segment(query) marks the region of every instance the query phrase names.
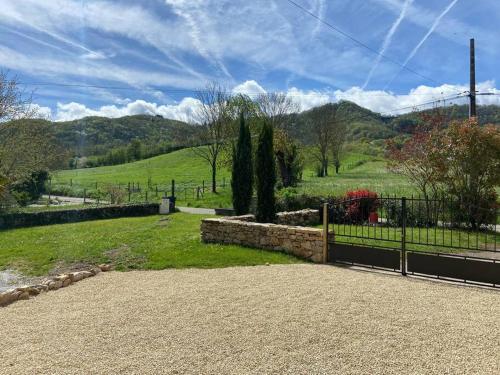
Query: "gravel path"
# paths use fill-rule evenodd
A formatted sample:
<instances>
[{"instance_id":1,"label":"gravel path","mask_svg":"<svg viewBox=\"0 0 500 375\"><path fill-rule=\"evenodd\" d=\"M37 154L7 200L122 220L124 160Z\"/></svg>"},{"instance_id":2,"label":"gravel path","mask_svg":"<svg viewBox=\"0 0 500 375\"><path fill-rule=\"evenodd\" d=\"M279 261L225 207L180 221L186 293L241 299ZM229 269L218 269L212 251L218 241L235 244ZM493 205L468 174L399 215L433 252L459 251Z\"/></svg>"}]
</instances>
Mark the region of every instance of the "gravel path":
<instances>
[{"instance_id":1,"label":"gravel path","mask_svg":"<svg viewBox=\"0 0 500 375\"><path fill-rule=\"evenodd\" d=\"M163 373L216 374L275 373L310 374L500 374L500 292L489 290L320 265L291 265L199 270L175 270L101 274L72 286L0 309L0 374L7 374L105 374L120 373L153 374Z\"/></svg>"}]
</instances>

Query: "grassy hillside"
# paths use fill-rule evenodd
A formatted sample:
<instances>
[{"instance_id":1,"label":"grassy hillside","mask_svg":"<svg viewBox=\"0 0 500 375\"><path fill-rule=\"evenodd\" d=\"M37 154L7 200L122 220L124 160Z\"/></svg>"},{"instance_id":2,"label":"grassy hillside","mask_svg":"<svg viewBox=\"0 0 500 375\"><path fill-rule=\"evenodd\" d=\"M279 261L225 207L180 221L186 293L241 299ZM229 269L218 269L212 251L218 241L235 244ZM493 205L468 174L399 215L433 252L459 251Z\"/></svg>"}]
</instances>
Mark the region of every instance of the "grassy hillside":
<instances>
[{"instance_id":1,"label":"grassy hillside","mask_svg":"<svg viewBox=\"0 0 500 375\"><path fill-rule=\"evenodd\" d=\"M124 188L129 182L139 183L143 190L147 186L149 178L153 187L148 194L148 199L156 199L155 188L159 186L160 192L165 191L169 194L171 178L176 180L179 204L203 207L231 207L231 199L229 182L230 174L226 169L220 169L218 179L220 190L218 194L209 193L210 173L209 166L190 149L185 149L179 151L145 160L114 166L62 171L55 174L52 181L53 191L76 195L81 195L85 187L87 194L93 194L97 183L98 189L102 189L106 184L120 184ZM370 155L362 152L363 147L356 147L345 154L339 175L335 175L332 168L330 177L320 178L315 176L314 168L315 162L311 159L306 159L306 167L303 174L303 182L293 189L298 193L304 193L318 195L342 195L348 190L359 188L367 188L384 194L412 194L413 190L403 178L388 171L385 167L385 161L382 157ZM196 192L196 187L201 187L204 180L206 188L205 194L197 199ZM132 194L132 200L145 200L145 192ZM225 189L221 186L224 178L226 182ZM306 148L306 155L310 154Z\"/></svg>"},{"instance_id":2,"label":"grassy hillside","mask_svg":"<svg viewBox=\"0 0 500 375\"><path fill-rule=\"evenodd\" d=\"M150 178L153 184L170 184L170 180L174 179L179 183L184 183L201 184L203 180L208 182L211 177L209 168L207 163L196 155L192 149L188 148L151 158L130 163L111 166L70 170L65 170L54 174L53 181L54 184L68 183L72 180L73 184L84 186L91 187L97 183L127 184L129 182L139 182L145 185ZM230 176L227 171L221 170L219 178Z\"/></svg>"},{"instance_id":3,"label":"grassy hillside","mask_svg":"<svg viewBox=\"0 0 500 375\"><path fill-rule=\"evenodd\" d=\"M175 179L179 204L189 204L195 206L218 207L231 207L230 188L229 184L230 174L226 169L220 169L217 178L220 189L220 194L209 194L211 175L208 164L194 153L192 149L184 149L167 154L131 163L101 167L59 171L52 176L52 190L55 194L82 196L85 189L87 195L93 195L96 190L101 190L110 184L119 185L123 188L127 187L128 183L139 184L141 192L133 193L131 199L138 201L146 199L145 190L149 181L151 185L148 194L148 199L156 199L156 188L158 187L160 197L165 191L170 196L171 180ZM204 195L202 190L203 182L206 188ZM197 194L197 187L200 187L200 195Z\"/></svg>"}]
</instances>

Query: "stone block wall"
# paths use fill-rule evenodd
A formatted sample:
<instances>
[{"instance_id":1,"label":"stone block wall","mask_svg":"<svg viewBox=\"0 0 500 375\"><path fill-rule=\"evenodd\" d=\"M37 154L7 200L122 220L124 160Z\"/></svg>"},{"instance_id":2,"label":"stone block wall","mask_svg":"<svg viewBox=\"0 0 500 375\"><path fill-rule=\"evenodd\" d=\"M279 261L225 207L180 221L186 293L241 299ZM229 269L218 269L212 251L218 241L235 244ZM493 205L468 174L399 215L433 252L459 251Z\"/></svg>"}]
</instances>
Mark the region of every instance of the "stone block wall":
<instances>
[{"instance_id":1,"label":"stone block wall","mask_svg":"<svg viewBox=\"0 0 500 375\"><path fill-rule=\"evenodd\" d=\"M278 224L296 226L307 226L316 225L320 224L320 219L319 210L315 209L302 209L304 210L289 212L281 212L276 215L276 223Z\"/></svg>"},{"instance_id":2,"label":"stone block wall","mask_svg":"<svg viewBox=\"0 0 500 375\"><path fill-rule=\"evenodd\" d=\"M242 217L212 218L202 220L201 229L201 237L203 242L210 243L235 244L256 248L276 251L280 251L294 255L301 258L310 260L317 263L323 262L323 238L322 229L279 224L255 223L252 215L246 215ZM313 214L302 212L294 217L291 213L281 214L282 219L281 222L306 223L313 220ZM317 210L310 210L315 212L315 221L319 222L319 214Z\"/></svg>"}]
</instances>

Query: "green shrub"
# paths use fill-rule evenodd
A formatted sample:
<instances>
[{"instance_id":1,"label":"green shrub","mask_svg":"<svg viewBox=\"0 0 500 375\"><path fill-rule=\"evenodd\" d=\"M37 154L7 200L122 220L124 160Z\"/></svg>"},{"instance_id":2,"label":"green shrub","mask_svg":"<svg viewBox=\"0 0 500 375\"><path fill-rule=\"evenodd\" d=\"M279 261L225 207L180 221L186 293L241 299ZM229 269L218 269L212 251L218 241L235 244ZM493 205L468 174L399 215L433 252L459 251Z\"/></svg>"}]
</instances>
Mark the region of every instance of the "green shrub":
<instances>
[{"instance_id":1,"label":"green shrub","mask_svg":"<svg viewBox=\"0 0 500 375\"><path fill-rule=\"evenodd\" d=\"M239 215L247 214L249 211L253 190L253 175L252 148L251 137L249 128L245 121L243 114L240 114L240 127L237 145L233 151L232 176L231 182L233 206L236 214Z\"/></svg>"},{"instance_id":2,"label":"green shrub","mask_svg":"<svg viewBox=\"0 0 500 375\"><path fill-rule=\"evenodd\" d=\"M256 218L258 222L273 222L275 217L276 210L275 193L276 177L275 160L273 148L273 129L271 124L265 122L260 133L258 143L255 171L256 175L257 200Z\"/></svg>"}]
</instances>

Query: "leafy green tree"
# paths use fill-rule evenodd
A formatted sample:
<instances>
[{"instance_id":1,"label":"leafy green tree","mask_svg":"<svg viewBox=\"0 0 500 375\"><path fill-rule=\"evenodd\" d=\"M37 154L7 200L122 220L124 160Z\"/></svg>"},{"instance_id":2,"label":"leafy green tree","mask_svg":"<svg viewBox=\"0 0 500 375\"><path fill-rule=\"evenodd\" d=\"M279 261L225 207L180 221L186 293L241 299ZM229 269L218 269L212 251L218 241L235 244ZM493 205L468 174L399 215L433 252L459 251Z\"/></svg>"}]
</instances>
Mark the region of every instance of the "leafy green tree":
<instances>
[{"instance_id":1,"label":"leafy green tree","mask_svg":"<svg viewBox=\"0 0 500 375\"><path fill-rule=\"evenodd\" d=\"M246 124L244 115L241 112L240 117L240 125L238 141L236 146L233 150L232 177L232 182L231 180L233 206L237 215L248 214L253 191L253 174L252 151L252 146L249 126Z\"/></svg>"},{"instance_id":2,"label":"leafy green tree","mask_svg":"<svg viewBox=\"0 0 500 375\"><path fill-rule=\"evenodd\" d=\"M132 161L141 160L142 156L142 144L140 140L138 139L133 139L130 144L128 148L128 155L129 161Z\"/></svg>"},{"instance_id":3,"label":"leafy green tree","mask_svg":"<svg viewBox=\"0 0 500 375\"><path fill-rule=\"evenodd\" d=\"M258 222L271 222L274 220L276 207L275 196L276 172L275 167L275 159L273 147L273 127L269 122L265 121L259 136L256 160L256 174L257 196L257 208L256 217Z\"/></svg>"}]
</instances>

